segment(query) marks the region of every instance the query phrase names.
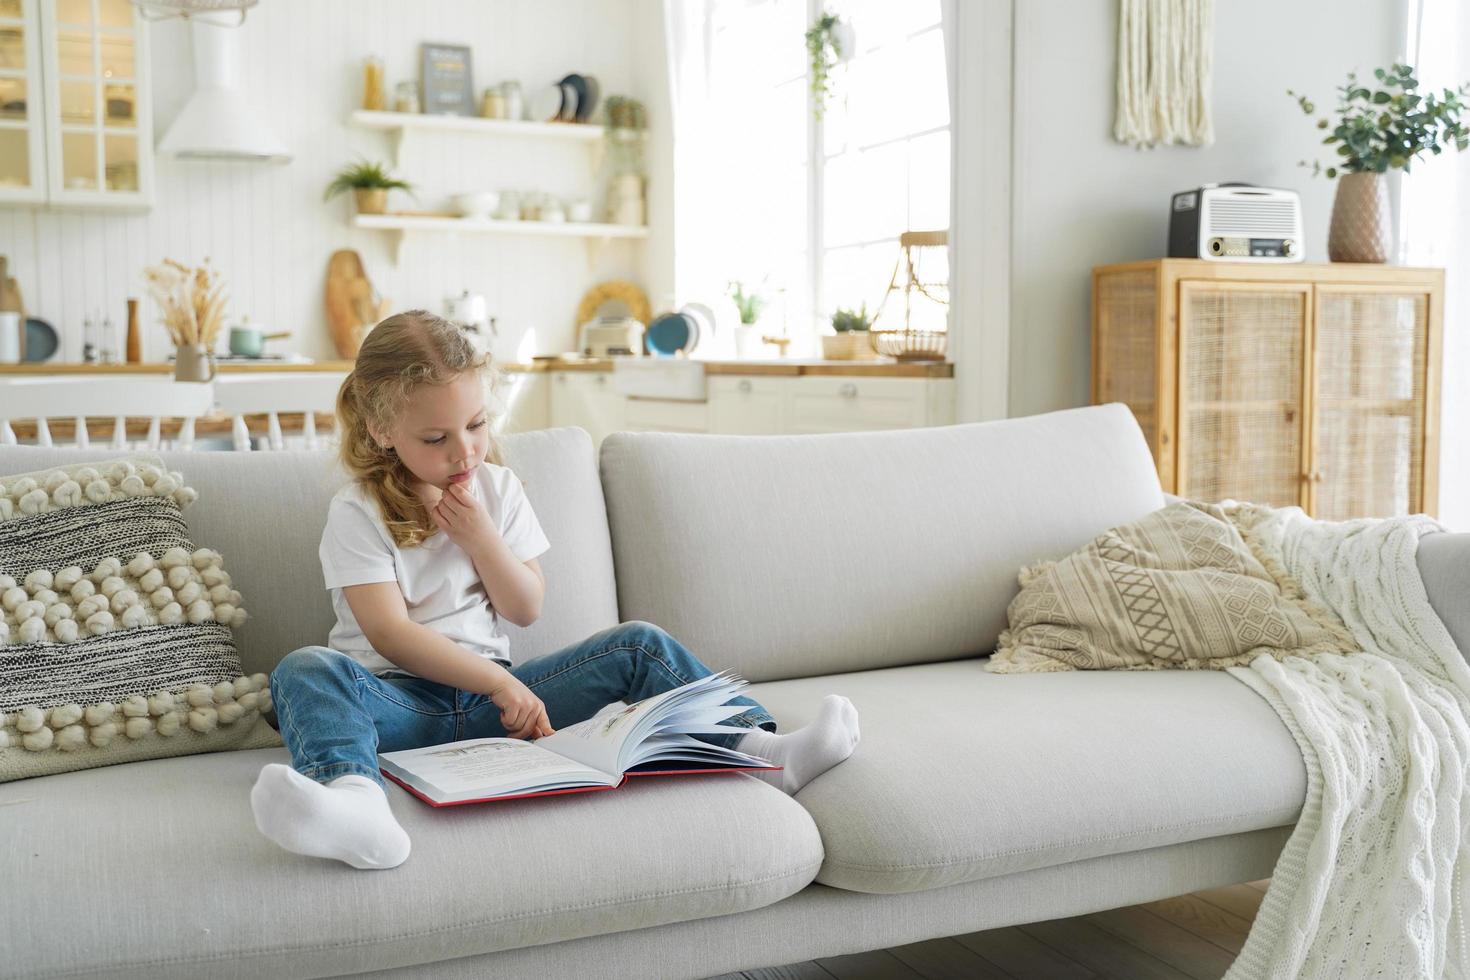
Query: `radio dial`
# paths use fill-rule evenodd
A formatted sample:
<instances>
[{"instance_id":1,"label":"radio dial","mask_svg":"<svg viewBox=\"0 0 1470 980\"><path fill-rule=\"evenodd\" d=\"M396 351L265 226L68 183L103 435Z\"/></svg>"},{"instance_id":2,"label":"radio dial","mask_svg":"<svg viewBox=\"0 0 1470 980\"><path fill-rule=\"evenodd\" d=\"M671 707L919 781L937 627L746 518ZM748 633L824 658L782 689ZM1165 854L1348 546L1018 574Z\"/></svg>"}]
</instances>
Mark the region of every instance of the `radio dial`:
<instances>
[{"instance_id":1,"label":"radio dial","mask_svg":"<svg viewBox=\"0 0 1470 980\"><path fill-rule=\"evenodd\" d=\"M1296 252L1296 247L1293 240L1288 239L1283 241L1282 246L1282 254L1285 256L1293 256Z\"/></svg>"}]
</instances>

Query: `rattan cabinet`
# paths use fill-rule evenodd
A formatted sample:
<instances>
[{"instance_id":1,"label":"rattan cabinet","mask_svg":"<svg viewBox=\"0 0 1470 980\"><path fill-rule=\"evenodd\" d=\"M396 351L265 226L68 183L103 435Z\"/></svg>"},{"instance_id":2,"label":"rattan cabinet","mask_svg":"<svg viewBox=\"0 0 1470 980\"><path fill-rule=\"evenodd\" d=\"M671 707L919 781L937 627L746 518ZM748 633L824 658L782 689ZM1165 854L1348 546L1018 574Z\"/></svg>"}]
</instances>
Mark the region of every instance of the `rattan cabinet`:
<instances>
[{"instance_id":1,"label":"rattan cabinet","mask_svg":"<svg viewBox=\"0 0 1470 980\"><path fill-rule=\"evenodd\" d=\"M1361 264L1262 264L1163 259L1095 267L1092 281L1093 403L1122 402L1131 407L1150 443L1164 490L1198 500L1238 499L1278 506L1301 505L1309 515L1330 520L1437 512L1439 397L1444 270Z\"/></svg>"}]
</instances>

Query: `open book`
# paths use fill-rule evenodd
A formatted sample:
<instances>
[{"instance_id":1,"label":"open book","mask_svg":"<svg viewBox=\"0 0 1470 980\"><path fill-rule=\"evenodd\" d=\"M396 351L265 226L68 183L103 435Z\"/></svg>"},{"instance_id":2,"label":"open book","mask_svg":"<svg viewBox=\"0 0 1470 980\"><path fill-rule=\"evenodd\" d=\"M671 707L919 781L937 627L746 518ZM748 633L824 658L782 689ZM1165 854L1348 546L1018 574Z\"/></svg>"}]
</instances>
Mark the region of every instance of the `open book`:
<instances>
[{"instance_id":1,"label":"open book","mask_svg":"<svg viewBox=\"0 0 1470 980\"><path fill-rule=\"evenodd\" d=\"M746 733L749 728L718 723L748 710L750 706L725 704L749 683L723 671L632 704L612 702L591 718L534 741L511 738L481 738L379 754L381 772L429 805L441 806L617 788L630 776L661 775L782 768L757 757L692 738L691 734Z\"/></svg>"}]
</instances>

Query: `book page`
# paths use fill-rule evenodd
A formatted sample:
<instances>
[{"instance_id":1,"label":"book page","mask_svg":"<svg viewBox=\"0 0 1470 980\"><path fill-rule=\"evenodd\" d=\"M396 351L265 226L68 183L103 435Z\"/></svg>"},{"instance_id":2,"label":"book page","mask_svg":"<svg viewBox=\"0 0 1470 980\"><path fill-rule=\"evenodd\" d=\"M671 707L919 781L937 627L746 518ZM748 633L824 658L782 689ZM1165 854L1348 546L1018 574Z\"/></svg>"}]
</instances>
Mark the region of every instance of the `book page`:
<instances>
[{"instance_id":1,"label":"book page","mask_svg":"<svg viewBox=\"0 0 1470 980\"><path fill-rule=\"evenodd\" d=\"M499 795L555 784L576 784L607 785L607 777L525 740L509 738L468 740L423 748L380 754L382 766L409 781L428 785L438 799Z\"/></svg>"}]
</instances>

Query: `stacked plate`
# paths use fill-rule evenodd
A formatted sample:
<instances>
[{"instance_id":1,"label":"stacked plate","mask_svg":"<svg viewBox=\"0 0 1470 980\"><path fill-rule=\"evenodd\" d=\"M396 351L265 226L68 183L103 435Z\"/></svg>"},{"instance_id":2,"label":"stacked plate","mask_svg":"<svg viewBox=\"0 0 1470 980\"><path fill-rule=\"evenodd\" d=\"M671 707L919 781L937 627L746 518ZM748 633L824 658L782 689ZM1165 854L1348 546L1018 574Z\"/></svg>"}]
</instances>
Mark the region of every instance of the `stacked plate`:
<instances>
[{"instance_id":1,"label":"stacked plate","mask_svg":"<svg viewBox=\"0 0 1470 980\"><path fill-rule=\"evenodd\" d=\"M654 319L645 332L645 340L650 353L657 356L675 356L680 352L689 355L703 341L711 347L715 339L717 324L715 314L709 306L701 303L687 303L679 311L665 314Z\"/></svg>"},{"instance_id":2,"label":"stacked plate","mask_svg":"<svg viewBox=\"0 0 1470 980\"><path fill-rule=\"evenodd\" d=\"M531 120L545 122L554 121L584 123L589 122L600 100L600 86L595 76L572 73L562 78L559 82L549 85L535 93L530 102L529 111Z\"/></svg>"}]
</instances>

